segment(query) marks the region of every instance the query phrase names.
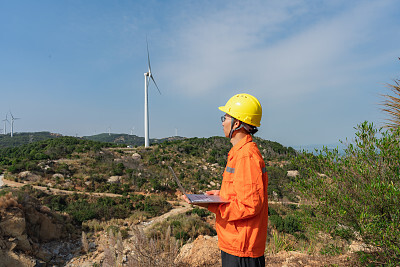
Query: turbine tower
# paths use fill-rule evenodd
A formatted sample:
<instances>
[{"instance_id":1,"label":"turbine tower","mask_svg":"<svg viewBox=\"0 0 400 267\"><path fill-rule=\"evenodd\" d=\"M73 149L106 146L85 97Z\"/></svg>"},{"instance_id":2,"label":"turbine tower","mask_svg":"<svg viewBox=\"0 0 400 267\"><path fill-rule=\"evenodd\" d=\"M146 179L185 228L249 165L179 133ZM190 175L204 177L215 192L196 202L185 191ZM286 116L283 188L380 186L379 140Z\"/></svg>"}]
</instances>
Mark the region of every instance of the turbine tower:
<instances>
[{"instance_id":1,"label":"turbine tower","mask_svg":"<svg viewBox=\"0 0 400 267\"><path fill-rule=\"evenodd\" d=\"M10 123L8 120L8 114L6 114L6 118L2 121L4 121L4 130L3 128L4 132L4 135L6 135L6 124L7 122Z\"/></svg>"},{"instance_id":2,"label":"turbine tower","mask_svg":"<svg viewBox=\"0 0 400 267\"><path fill-rule=\"evenodd\" d=\"M152 74L151 69L150 61L148 43L146 38L147 47L148 65L148 72L144 73L145 79L145 101L144 106L145 106L144 114L144 118L145 138L145 147L149 147L149 124L148 105L148 86L150 81L150 77L154 83L160 94L161 96L161 93L158 87Z\"/></svg>"},{"instance_id":3,"label":"turbine tower","mask_svg":"<svg viewBox=\"0 0 400 267\"><path fill-rule=\"evenodd\" d=\"M21 118L14 118L14 117L11 112L10 110L11 119L12 117L11 122L11 137L13 137L14 125L14 121L19 119Z\"/></svg>"}]
</instances>

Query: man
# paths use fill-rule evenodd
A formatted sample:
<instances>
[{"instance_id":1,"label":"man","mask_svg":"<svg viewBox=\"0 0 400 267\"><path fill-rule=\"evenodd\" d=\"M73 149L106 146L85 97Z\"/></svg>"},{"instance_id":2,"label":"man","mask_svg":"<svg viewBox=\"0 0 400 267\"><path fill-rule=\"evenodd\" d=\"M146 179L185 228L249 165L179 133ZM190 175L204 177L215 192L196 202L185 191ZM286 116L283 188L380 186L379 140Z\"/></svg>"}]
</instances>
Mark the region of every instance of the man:
<instances>
[{"instance_id":1,"label":"man","mask_svg":"<svg viewBox=\"0 0 400 267\"><path fill-rule=\"evenodd\" d=\"M267 191L268 179L263 159L257 146L252 140L252 136L260 125L262 110L260 103L256 98L248 94L237 94L228 100L225 106L218 108L226 114L221 118L224 133L230 140L233 146L228 155L228 161L223 176L221 189L205 192L209 194L220 195L231 202L227 204L200 204L216 214L216 229L218 236L218 244L221 251L222 266L265 266L264 252L267 234L268 216L268 195Z\"/></svg>"}]
</instances>

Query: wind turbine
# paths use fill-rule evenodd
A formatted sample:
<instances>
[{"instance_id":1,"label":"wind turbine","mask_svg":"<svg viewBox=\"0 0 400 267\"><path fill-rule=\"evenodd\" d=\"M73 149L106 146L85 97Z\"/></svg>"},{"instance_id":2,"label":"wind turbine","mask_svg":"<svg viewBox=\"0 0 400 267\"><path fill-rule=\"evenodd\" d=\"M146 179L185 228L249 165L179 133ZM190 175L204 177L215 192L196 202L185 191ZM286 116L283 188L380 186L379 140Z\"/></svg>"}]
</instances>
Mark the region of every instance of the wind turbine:
<instances>
[{"instance_id":1,"label":"wind turbine","mask_svg":"<svg viewBox=\"0 0 400 267\"><path fill-rule=\"evenodd\" d=\"M11 112L10 110L11 119L12 117L11 128L11 137L13 137L13 132L14 128L13 124L14 126L14 121L19 119L21 118L14 118L14 117Z\"/></svg>"},{"instance_id":2,"label":"wind turbine","mask_svg":"<svg viewBox=\"0 0 400 267\"><path fill-rule=\"evenodd\" d=\"M133 135L134 129L136 128L132 127L130 133L130 135Z\"/></svg>"},{"instance_id":3,"label":"wind turbine","mask_svg":"<svg viewBox=\"0 0 400 267\"><path fill-rule=\"evenodd\" d=\"M10 123L8 119L8 114L6 114L6 118L2 121L4 121L4 135L6 135L6 124L7 122Z\"/></svg>"},{"instance_id":4,"label":"wind turbine","mask_svg":"<svg viewBox=\"0 0 400 267\"><path fill-rule=\"evenodd\" d=\"M144 106L145 106L144 114L144 118L145 138L145 147L149 147L149 124L148 105L148 87L150 79L153 81L161 96L161 93L158 87L152 74L151 69L150 61L148 43L146 38L147 47L148 65L148 72L144 73L145 79L145 102Z\"/></svg>"}]
</instances>

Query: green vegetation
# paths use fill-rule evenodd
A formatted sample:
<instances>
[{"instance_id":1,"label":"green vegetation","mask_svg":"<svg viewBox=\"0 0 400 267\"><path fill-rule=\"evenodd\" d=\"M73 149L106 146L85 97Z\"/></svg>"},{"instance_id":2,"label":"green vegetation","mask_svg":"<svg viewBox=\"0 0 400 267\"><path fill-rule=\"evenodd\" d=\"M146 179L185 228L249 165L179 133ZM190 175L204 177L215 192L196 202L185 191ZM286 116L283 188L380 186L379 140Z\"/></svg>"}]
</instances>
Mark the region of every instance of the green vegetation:
<instances>
[{"instance_id":1,"label":"green vegetation","mask_svg":"<svg viewBox=\"0 0 400 267\"><path fill-rule=\"evenodd\" d=\"M97 142L73 137L58 137L15 147L0 148L0 171L6 171L6 178L21 182L26 180L37 185L43 185L55 188L73 191L105 192L123 195L137 191L166 192L173 192L177 187L167 167L171 165L180 177L185 187L194 192L203 192L207 190L219 188L222 180L221 174L226 163L227 155L231 147L228 139L220 137L202 138L194 138L179 140L172 140L147 148L140 147L128 148L124 145ZM291 148L287 148L275 142L255 138L261 152L266 159L277 162L288 158L296 152ZM278 166L269 166L271 188L281 196L287 192L282 188L282 184L287 184L286 171ZM28 171L32 174L23 176L19 175L22 171ZM118 176L114 182L109 182L110 176ZM139 159L131 158L132 154L139 154ZM28 177L36 174L36 178Z\"/></svg>"},{"instance_id":2,"label":"green vegetation","mask_svg":"<svg viewBox=\"0 0 400 267\"><path fill-rule=\"evenodd\" d=\"M93 141L110 143L117 144L121 144L133 146L143 146L145 142L144 137L140 137L135 135L121 134L115 134L101 133L103 134L99 134L91 136L84 136L83 139L91 140ZM171 138L154 139L150 139L150 144L156 144L171 140L181 140L185 138L181 137L169 137Z\"/></svg>"},{"instance_id":3,"label":"green vegetation","mask_svg":"<svg viewBox=\"0 0 400 267\"><path fill-rule=\"evenodd\" d=\"M129 217L136 212L145 212L148 218L149 218L161 215L171 209L171 205L166 201L164 197L155 195L151 196L138 195L134 194L127 197L97 197L75 193L71 195L51 195L39 190L33 189L32 186L24 186L18 193L21 199L27 194L36 198L44 205L55 211L68 213L76 223L81 224L86 221L95 219L97 220L124 219Z\"/></svg>"},{"instance_id":4,"label":"green vegetation","mask_svg":"<svg viewBox=\"0 0 400 267\"><path fill-rule=\"evenodd\" d=\"M365 261L381 265L395 266L400 260L400 211L398 207L400 199L400 148L399 144L400 134L400 128L393 129L388 131L378 130L371 124L365 122L358 126L354 144L348 144L345 155L340 156L337 150L332 151L324 150L318 155L307 153L300 154L293 162L299 169L300 175L294 184L295 188L302 192L303 196L314 204L309 208L316 215L312 221L313 226L344 238L351 238L357 235L361 237L364 243L370 246L372 253L368 255L365 251L362 257Z\"/></svg>"},{"instance_id":5,"label":"green vegetation","mask_svg":"<svg viewBox=\"0 0 400 267\"><path fill-rule=\"evenodd\" d=\"M49 132L38 132L32 133L26 132L24 133L14 133L13 137L10 136L10 134L4 135L0 135L0 149L2 148L11 147L15 147L35 142L42 141L55 138L61 135L57 134L53 134Z\"/></svg>"},{"instance_id":6,"label":"green vegetation","mask_svg":"<svg viewBox=\"0 0 400 267\"><path fill-rule=\"evenodd\" d=\"M16 147L0 148L0 169L8 168L11 173L19 172L25 170L37 170L38 168L35 163L45 160L56 160L64 157L68 158L72 158L74 154L92 151L99 151L101 148L110 146L109 144L96 142L70 137L57 137L59 138L50 139Z\"/></svg>"},{"instance_id":7,"label":"green vegetation","mask_svg":"<svg viewBox=\"0 0 400 267\"><path fill-rule=\"evenodd\" d=\"M151 227L148 235L152 238L161 239L165 239L165 233L167 232L176 239L185 242L189 240L189 239L194 240L200 235L208 235L212 236L216 235L216 231L205 221L206 217L197 215L200 209L196 208L192 211L185 214L181 214L169 217L165 221L158 223ZM172 230L167 231L168 227Z\"/></svg>"}]
</instances>

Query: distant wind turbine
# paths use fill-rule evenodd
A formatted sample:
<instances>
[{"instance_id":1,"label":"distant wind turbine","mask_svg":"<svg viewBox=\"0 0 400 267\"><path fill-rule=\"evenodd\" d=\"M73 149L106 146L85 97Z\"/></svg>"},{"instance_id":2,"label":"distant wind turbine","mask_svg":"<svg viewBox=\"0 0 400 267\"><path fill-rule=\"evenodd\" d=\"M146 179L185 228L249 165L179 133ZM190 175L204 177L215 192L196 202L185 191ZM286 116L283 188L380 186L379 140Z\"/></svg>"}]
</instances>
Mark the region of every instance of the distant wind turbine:
<instances>
[{"instance_id":1,"label":"distant wind turbine","mask_svg":"<svg viewBox=\"0 0 400 267\"><path fill-rule=\"evenodd\" d=\"M4 121L4 130L3 128L4 132L4 135L6 135L6 124L7 122L10 123L8 119L8 114L6 114L6 118L2 121Z\"/></svg>"},{"instance_id":2,"label":"distant wind turbine","mask_svg":"<svg viewBox=\"0 0 400 267\"><path fill-rule=\"evenodd\" d=\"M134 129L136 128L132 127L131 130L130 135L133 135Z\"/></svg>"},{"instance_id":3,"label":"distant wind turbine","mask_svg":"<svg viewBox=\"0 0 400 267\"><path fill-rule=\"evenodd\" d=\"M111 127L108 127L108 131L110 137L111 134Z\"/></svg>"},{"instance_id":4,"label":"distant wind turbine","mask_svg":"<svg viewBox=\"0 0 400 267\"><path fill-rule=\"evenodd\" d=\"M21 118L15 118L12 114L10 110L11 119L12 117L11 122L11 137L13 137L14 127L14 121L19 119Z\"/></svg>"},{"instance_id":5,"label":"distant wind turbine","mask_svg":"<svg viewBox=\"0 0 400 267\"><path fill-rule=\"evenodd\" d=\"M151 69L149 51L147 39L146 40L147 47L148 65L148 72L144 73L145 79L145 104L144 117L145 137L145 147L149 147L149 124L148 105L148 87L151 77L151 79L154 83L160 94L161 96L161 93L158 87L152 74Z\"/></svg>"}]
</instances>

